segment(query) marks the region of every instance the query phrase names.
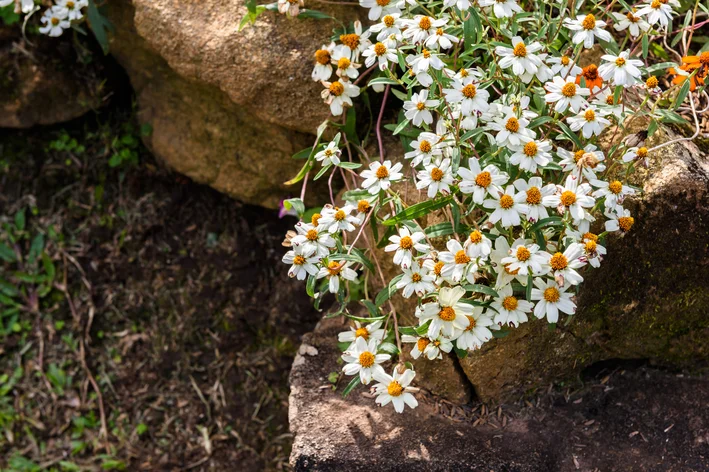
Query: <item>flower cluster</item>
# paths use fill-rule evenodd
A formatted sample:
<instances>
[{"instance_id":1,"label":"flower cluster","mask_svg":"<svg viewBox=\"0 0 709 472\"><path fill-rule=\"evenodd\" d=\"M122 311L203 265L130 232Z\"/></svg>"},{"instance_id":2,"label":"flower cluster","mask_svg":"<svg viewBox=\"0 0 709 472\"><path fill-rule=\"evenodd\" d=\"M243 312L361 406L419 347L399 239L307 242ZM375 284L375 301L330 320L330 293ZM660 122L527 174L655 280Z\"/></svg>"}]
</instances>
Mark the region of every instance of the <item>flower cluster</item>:
<instances>
[{"instance_id":1,"label":"flower cluster","mask_svg":"<svg viewBox=\"0 0 709 472\"><path fill-rule=\"evenodd\" d=\"M635 222L625 201L637 192L626 180L633 167L647 164L651 151L640 141L602 144L598 138L611 127L620 138L628 119L658 120L656 96L678 92L678 84L663 92L647 61L647 43L666 34L677 0L653 0L630 9L610 10L615 3L586 5L560 2L522 6L516 0L360 1L373 25L365 31L360 22L314 53L313 79L324 86L322 97L339 122L325 122L297 180L307 181L312 168L321 163L316 179L328 174L342 180L347 188L337 205L330 185L332 201L300 222L286 242L290 249L284 257L292 277L307 281L308 292L319 304L325 290L335 294L342 314L352 319L355 326L340 334L344 375L354 377L346 391L361 383L380 382L373 390L380 404L392 403L398 412L417 406L410 384L415 374L406 358L435 360L452 351L461 357L534 317L554 324L576 312L575 297L588 266L598 268L606 253L605 243L608 233L627 234ZM389 125L405 146L403 159L385 159L379 127L391 93L402 103L397 123ZM371 132L359 136L353 98L366 94L368 107L377 100L381 107L373 133L377 136L379 157L370 157L364 144ZM391 298L396 290L405 298L416 297L415 326L401 326ZM390 281L382 270L377 246L390 256L400 272ZM360 300L370 316L354 316L348 303ZM319 143L326 126L340 130L330 143ZM589 49L601 47L600 63L590 63ZM367 296L374 279L385 286L376 296ZM390 377L383 367L395 357L399 358ZM304 217L302 199L291 199L289 205L302 207L297 213ZM426 225L426 215L432 215L439 223Z\"/></svg>"},{"instance_id":2,"label":"flower cluster","mask_svg":"<svg viewBox=\"0 0 709 472\"><path fill-rule=\"evenodd\" d=\"M56 0L55 4L51 7L46 9L40 21L42 25L39 29L40 33L53 37L61 36L65 30L71 28L72 23L84 19L82 9L88 7L88 0ZM0 0L0 8L4 7L17 3L22 13L28 15L33 13L36 8L34 0L20 0L19 3L14 0Z\"/></svg>"}]
</instances>

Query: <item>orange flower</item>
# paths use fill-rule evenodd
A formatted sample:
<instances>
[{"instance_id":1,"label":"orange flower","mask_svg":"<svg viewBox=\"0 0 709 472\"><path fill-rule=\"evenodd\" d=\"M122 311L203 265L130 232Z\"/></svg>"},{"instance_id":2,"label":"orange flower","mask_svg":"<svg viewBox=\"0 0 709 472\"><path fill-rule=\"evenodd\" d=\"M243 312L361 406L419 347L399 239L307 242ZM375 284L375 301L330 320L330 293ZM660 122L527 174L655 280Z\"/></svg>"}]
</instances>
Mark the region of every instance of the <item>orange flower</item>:
<instances>
[{"instance_id":1,"label":"orange flower","mask_svg":"<svg viewBox=\"0 0 709 472\"><path fill-rule=\"evenodd\" d=\"M696 73L690 80L690 90L694 91L699 84L699 86L704 85L705 79L709 73L709 51L707 51L698 56L686 56L682 58L682 64L679 68L687 73L687 75L681 75L673 68L668 69L669 74L675 75L672 81L673 84L682 84L696 69Z\"/></svg>"},{"instance_id":2,"label":"orange flower","mask_svg":"<svg viewBox=\"0 0 709 472\"><path fill-rule=\"evenodd\" d=\"M576 83L580 84L582 76L584 78L586 83L586 87L593 91L594 87L602 88L603 81L598 72L598 68L595 64L591 64L588 66L583 68L581 73L576 78Z\"/></svg>"}]
</instances>

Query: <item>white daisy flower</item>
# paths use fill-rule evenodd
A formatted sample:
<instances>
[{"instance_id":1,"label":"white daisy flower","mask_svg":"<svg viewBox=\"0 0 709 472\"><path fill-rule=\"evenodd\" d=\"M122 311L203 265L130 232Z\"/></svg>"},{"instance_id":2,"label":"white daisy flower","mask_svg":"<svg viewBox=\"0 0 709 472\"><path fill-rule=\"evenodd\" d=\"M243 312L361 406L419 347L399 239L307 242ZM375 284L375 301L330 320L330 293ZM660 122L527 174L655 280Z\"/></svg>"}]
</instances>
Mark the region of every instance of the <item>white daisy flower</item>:
<instances>
[{"instance_id":1,"label":"white daisy flower","mask_svg":"<svg viewBox=\"0 0 709 472\"><path fill-rule=\"evenodd\" d=\"M433 83L433 79L428 72L429 68L437 70L443 69L445 65L439 57L439 53L434 53L424 48L419 54L406 56L406 61L412 69L413 73L415 73L417 79L422 86L427 87Z\"/></svg>"},{"instance_id":2,"label":"white daisy flower","mask_svg":"<svg viewBox=\"0 0 709 472\"><path fill-rule=\"evenodd\" d=\"M358 0L361 7L369 9L368 17L370 21L375 21L386 15L401 14L401 12L397 5L390 0Z\"/></svg>"},{"instance_id":3,"label":"white daisy flower","mask_svg":"<svg viewBox=\"0 0 709 472\"><path fill-rule=\"evenodd\" d=\"M443 271L445 264L443 261L437 261L433 259L425 259L423 262L424 267L428 269L431 273L435 279L434 281L436 285L440 286L443 282L447 282L451 284L456 283L448 277L444 276Z\"/></svg>"},{"instance_id":4,"label":"white daisy flower","mask_svg":"<svg viewBox=\"0 0 709 472\"><path fill-rule=\"evenodd\" d=\"M554 280L544 280L540 278L535 278L534 282L535 288L531 292L531 300L539 300L534 307L534 313L537 318L541 319L546 317L549 323L558 323L559 311L571 315L575 314L576 309L576 305L571 299L573 295L566 292L568 287L559 287Z\"/></svg>"},{"instance_id":5,"label":"white daisy flower","mask_svg":"<svg viewBox=\"0 0 709 472\"><path fill-rule=\"evenodd\" d=\"M518 4L516 0L479 0L478 3L480 7L488 7L492 6L495 17L500 18L511 18L514 14L523 12L523 9Z\"/></svg>"},{"instance_id":6,"label":"white daisy flower","mask_svg":"<svg viewBox=\"0 0 709 472\"><path fill-rule=\"evenodd\" d=\"M435 159L443 154L441 142L441 137L433 133L427 132L422 132L415 140L411 142L412 151L405 153L404 157L407 159L413 159L410 166L415 167L422 163L427 166L429 164Z\"/></svg>"},{"instance_id":7,"label":"white daisy flower","mask_svg":"<svg viewBox=\"0 0 709 472\"><path fill-rule=\"evenodd\" d=\"M471 4L470 0L444 0L443 7L445 8L449 8L455 6L460 10L464 12L468 10L469 9Z\"/></svg>"},{"instance_id":8,"label":"white daisy flower","mask_svg":"<svg viewBox=\"0 0 709 472\"><path fill-rule=\"evenodd\" d=\"M440 289L437 302L430 302L423 305L420 319L422 324L429 320L431 320L428 330L428 338L433 339L438 338L440 333L452 339L456 338L469 324L468 315L472 314L472 310L473 306L459 301L465 294L465 289L459 286L451 288L446 287Z\"/></svg>"},{"instance_id":9,"label":"white daisy flower","mask_svg":"<svg viewBox=\"0 0 709 472\"><path fill-rule=\"evenodd\" d=\"M538 68L536 73L533 74L529 72L522 73L521 79L524 83L528 83L535 77L542 83L546 83L552 79L554 75L551 68L546 63L548 55L547 53L540 53L538 56L542 63Z\"/></svg>"},{"instance_id":10,"label":"white daisy flower","mask_svg":"<svg viewBox=\"0 0 709 472\"><path fill-rule=\"evenodd\" d=\"M489 327L493 325L493 321L487 311L483 312L482 307L474 307L472 313L467 316L468 320L468 325L460 336L455 341L457 348L465 350L473 350L478 349L486 342L493 338Z\"/></svg>"},{"instance_id":11,"label":"white daisy flower","mask_svg":"<svg viewBox=\"0 0 709 472\"><path fill-rule=\"evenodd\" d=\"M450 194L450 187L454 181L451 168L451 160L445 157L439 165L431 164L427 165L424 170L418 172L418 181L415 187L420 190L426 188L428 198L434 198L440 192L444 194Z\"/></svg>"},{"instance_id":12,"label":"white daisy flower","mask_svg":"<svg viewBox=\"0 0 709 472\"><path fill-rule=\"evenodd\" d=\"M339 80L331 83L325 81L321 82L326 89L322 91L321 96L326 104L330 106L332 114L336 116L342 115L345 106L352 106L353 104L351 98L359 96L361 88L349 82Z\"/></svg>"},{"instance_id":13,"label":"white daisy flower","mask_svg":"<svg viewBox=\"0 0 709 472\"><path fill-rule=\"evenodd\" d=\"M558 57L548 57L547 62L551 64L552 74L561 76L562 78L571 77L575 77L581 73L582 69L574 63L572 59L565 55Z\"/></svg>"},{"instance_id":14,"label":"white daisy flower","mask_svg":"<svg viewBox=\"0 0 709 472\"><path fill-rule=\"evenodd\" d=\"M368 29L373 33L377 33L376 40L381 41L392 35L396 36L401 34L401 23L400 19L401 15L400 13L392 13L382 17L380 22L373 25Z\"/></svg>"},{"instance_id":15,"label":"white daisy flower","mask_svg":"<svg viewBox=\"0 0 709 472\"><path fill-rule=\"evenodd\" d=\"M586 265L586 260L581 257L584 255L584 245L577 243L571 243L563 253L557 252L550 257L547 263L550 267L557 284L562 288L567 282L573 285L578 285L583 281L583 277L575 270Z\"/></svg>"},{"instance_id":16,"label":"white daisy flower","mask_svg":"<svg viewBox=\"0 0 709 472\"><path fill-rule=\"evenodd\" d=\"M471 283L475 283L474 275L478 268L477 263L467 255L467 253L461 244L456 239L451 239L446 243L447 251L441 251L438 255L439 261L444 263L441 273L442 276L451 280L456 283L460 282L464 279Z\"/></svg>"},{"instance_id":17,"label":"white daisy flower","mask_svg":"<svg viewBox=\"0 0 709 472\"><path fill-rule=\"evenodd\" d=\"M395 251L393 262L405 269L412 267L412 261L414 256L413 251L415 250L419 252L425 253L429 251L429 245L419 242L425 239L424 233L419 231L412 234L406 226L399 228L399 234L390 236L389 238L390 244L385 247L385 252L390 252Z\"/></svg>"},{"instance_id":18,"label":"white daisy flower","mask_svg":"<svg viewBox=\"0 0 709 472\"><path fill-rule=\"evenodd\" d=\"M511 285L507 285L498 290L499 297L495 298L490 306L497 311L494 318L494 323L500 326L508 325L512 327L518 327L520 324L528 321L527 313L531 312L534 305L527 300L519 299L513 295L513 290Z\"/></svg>"},{"instance_id":19,"label":"white daisy flower","mask_svg":"<svg viewBox=\"0 0 709 472\"><path fill-rule=\"evenodd\" d=\"M358 320L354 322L355 326L350 326L349 330L338 333L338 342L342 343L347 342L351 343L346 350L351 350L355 348L357 339L360 338L367 342L373 338L378 344L383 340L386 334L385 330L381 328L383 321L379 320L363 326Z\"/></svg>"},{"instance_id":20,"label":"white daisy flower","mask_svg":"<svg viewBox=\"0 0 709 472\"><path fill-rule=\"evenodd\" d=\"M67 13L67 17L70 21L73 20L78 20L83 18L82 8L88 7L88 0L58 0L56 3L56 7L66 9Z\"/></svg>"},{"instance_id":21,"label":"white daisy flower","mask_svg":"<svg viewBox=\"0 0 709 472\"><path fill-rule=\"evenodd\" d=\"M402 335L402 342L407 343L417 343L410 352L412 359L418 359L422 354L430 360L439 359L443 358L441 352L449 353L453 348L452 342L448 339L442 336L436 339L432 340L426 337L420 337L408 335Z\"/></svg>"},{"instance_id":22,"label":"white daisy flower","mask_svg":"<svg viewBox=\"0 0 709 472\"><path fill-rule=\"evenodd\" d=\"M592 48L596 37L600 40L608 42L612 39L611 34L603 29L606 25L604 21L597 20L593 14L579 15L575 20L565 18L563 24L570 30L575 32L572 38L573 44L583 44L586 49Z\"/></svg>"},{"instance_id":23,"label":"white daisy flower","mask_svg":"<svg viewBox=\"0 0 709 472\"><path fill-rule=\"evenodd\" d=\"M338 133L334 140L328 143L328 145L321 151L315 154L315 159L319 162L321 162L323 166L332 165L338 165L340 162L341 151L338 146L339 144L340 134Z\"/></svg>"},{"instance_id":24,"label":"white daisy flower","mask_svg":"<svg viewBox=\"0 0 709 472\"><path fill-rule=\"evenodd\" d=\"M354 63L350 49L341 46L336 48L332 55L332 63L337 66L336 73L338 77L346 77L350 79L354 79L358 77L359 73L357 69L360 67L360 64Z\"/></svg>"},{"instance_id":25,"label":"white daisy flower","mask_svg":"<svg viewBox=\"0 0 709 472\"><path fill-rule=\"evenodd\" d=\"M370 67L376 63L378 63L379 70L384 70L388 68L390 63L396 64L398 61L398 57L396 47L391 47L387 45L389 43L385 42L378 42L368 47L362 54L365 58L365 66Z\"/></svg>"},{"instance_id":26,"label":"white daisy flower","mask_svg":"<svg viewBox=\"0 0 709 472\"><path fill-rule=\"evenodd\" d=\"M618 179L610 182L595 179L590 181L591 186L598 188L591 194L597 198L604 198L605 206L607 208L616 211L620 210L626 196L635 194L635 190L623 184Z\"/></svg>"},{"instance_id":27,"label":"white daisy flower","mask_svg":"<svg viewBox=\"0 0 709 472\"><path fill-rule=\"evenodd\" d=\"M495 195L502 191L501 186L505 184L509 178L507 174L500 172L496 166L490 164L482 170L477 159L471 158L469 161L468 168L462 167L458 168L458 174L461 179L459 186L460 191L465 194L473 194L473 202L479 205L482 204L486 195Z\"/></svg>"},{"instance_id":28,"label":"white daisy flower","mask_svg":"<svg viewBox=\"0 0 709 472\"><path fill-rule=\"evenodd\" d=\"M61 36L64 30L70 28L71 24L68 18L68 11L64 8L55 6L46 10L40 20L40 22L45 25L39 28L39 32L47 35L51 37L56 37Z\"/></svg>"},{"instance_id":29,"label":"white daisy flower","mask_svg":"<svg viewBox=\"0 0 709 472\"><path fill-rule=\"evenodd\" d=\"M528 275L531 269L532 275L542 275L549 271L549 267L545 265L550 256L547 252L541 251L539 246L526 239L521 238L514 241L508 253L509 255L501 260L501 263L511 271L519 271L519 275Z\"/></svg>"},{"instance_id":30,"label":"white daisy flower","mask_svg":"<svg viewBox=\"0 0 709 472\"><path fill-rule=\"evenodd\" d=\"M501 46L497 46L495 50L496 54L502 57L499 62L500 67L505 68L511 68L515 75L521 76L526 72L533 75L537 73L539 67L543 64L541 59L533 53L542 50L542 46L538 41L526 46L521 37L516 36L512 38L512 48ZM525 83L529 83L528 79Z\"/></svg>"},{"instance_id":31,"label":"white daisy flower","mask_svg":"<svg viewBox=\"0 0 709 472\"><path fill-rule=\"evenodd\" d=\"M313 248L306 248L302 246L295 246L282 257L282 263L291 264L291 267L288 272L289 277L293 278L294 277L300 280L304 280L308 275L317 275L318 269L316 266L320 259L314 252Z\"/></svg>"},{"instance_id":32,"label":"white daisy flower","mask_svg":"<svg viewBox=\"0 0 709 472\"><path fill-rule=\"evenodd\" d=\"M643 66L643 61L629 58L630 51L626 50L621 52L619 56L615 56L611 54L607 54L600 57L606 62L599 67L598 71L601 77L607 81L612 79L615 85L627 87L634 85L641 78L641 72L638 67Z\"/></svg>"},{"instance_id":33,"label":"white daisy flower","mask_svg":"<svg viewBox=\"0 0 709 472\"><path fill-rule=\"evenodd\" d=\"M369 30L363 32L362 23L358 20L354 22L354 33L342 34L339 38L343 48L349 49L353 61L358 60L360 55L365 49L371 45L369 38L370 34L371 34Z\"/></svg>"},{"instance_id":34,"label":"white daisy flower","mask_svg":"<svg viewBox=\"0 0 709 472\"><path fill-rule=\"evenodd\" d=\"M552 161L552 156L550 152L552 147L549 141L538 141L528 138L524 138L526 144L515 146L509 146L513 152L509 159L509 162L531 173L536 173L538 166L544 167Z\"/></svg>"},{"instance_id":35,"label":"white daisy flower","mask_svg":"<svg viewBox=\"0 0 709 472\"><path fill-rule=\"evenodd\" d=\"M401 179L403 175L400 171L403 166L401 163L391 164L391 161L387 160L382 163L376 162L371 162L368 169L363 171L360 175L365 180L362 184L362 188L366 189L373 195L377 194L381 190L385 191L389 189L392 183Z\"/></svg>"},{"instance_id":36,"label":"white daisy flower","mask_svg":"<svg viewBox=\"0 0 709 472\"><path fill-rule=\"evenodd\" d=\"M402 294L404 298L410 298L415 292L418 297L422 297L426 294L435 291L434 276L430 275L430 270L421 264L414 262L410 268L403 268L403 277L396 285L396 289L403 289Z\"/></svg>"},{"instance_id":37,"label":"white daisy flower","mask_svg":"<svg viewBox=\"0 0 709 472\"><path fill-rule=\"evenodd\" d=\"M340 278L353 282L357 281L357 272L349 267L353 264L353 262L335 261L330 261L327 267L322 267L318 272L316 278L320 279L325 277L328 278L329 291L334 294L338 293L340 285Z\"/></svg>"},{"instance_id":38,"label":"white daisy flower","mask_svg":"<svg viewBox=\"0 0 709 472\"><path fill-rule=\"evenodd\" d=\"M425 47L433 49L447 49L451 48L454 43L458 43L460 40L459 38L453 35L446 33L443 27L436 28L435 34L430 35L425 42ZM459 2L468 2L468 0L455 0Z\"/></svg>"},{"instance_id":39,"label":"white daisy flower","mask_svg":"<svg viewBox=\"0 0 709 472\"><path fill-rule=\"evenodd\" d=\"M529 124L528 120L524 118L517 118L512 112L498 119L487 124L487 128L497 132L495 139L499 146L517 146L524 142L524 138L535 138L535 132L526 128Z\"/></svg>"},{"instance_id":40,"label":"white daisy flower","mask_svg":"<svg viewBox=\"0 0 709 472\"><path fill-rule=\"evenodd\" d=\"M489 216L489 222L494 224L499 221L505 229L506 228L521 225L521 220L520 215L525 214L530 210L525 203L526 195L519 193L515 193L515 189L513 185L509 185L504 192L492 195L493 198L487 199L483 202L483 207L494 210Z\"/></svg>"},{"instance_id":41,"label":"white daisy flower","mask_svg":"<svg viewBox=\"0 0 709 472\"><path fill-rule=\"evenodd\" d=\"M414 126L420 127L422 123L429 125L434 122L430 109L438 106L441 100L428 100L428 89L424 89L417 93L413 93L410 100L405 101L403 105L405 112L405 117L411 121Z\"/></svg>"},{"instance_id":42,"label":"white daisy flower","mask_svg":"<svg viewBox=\"0 0 709 472\"><path fill-rule=\"evenodd\" d=\"M592 267L596 268L600 267L600 264L603 258L607 253L606 248L598 244L598 236L587 231L581 238L581 243L584 248L584 256L581 258L586 260Z\"/></svg>"},{"instance_id":43,"label":"white daisy flower","mask_svg":"<svg viewBox=\"0 0 709 472\"><path fill-rule=\"evenodd\" d=\"M478 259L476 258L486 259L490 255L492 248L492 243L490 239L478 230L473 230L465 241L464 246L466 253L471 259Z\"/></svg>"},{"instance_id":44,"label":"white daisy flower","mask_svg":"<svg viewBox=\"0 0 709 472\"><path fill-rule=\"evenodd\" d=\"M614 28L617 31L623 31L628 29L632 39L637 38L643 32L647 32L650 28L650 24L641 17L634 14L636 12L628 12L627 14L623 14L615 12L610 12L615 21Z\"/></svg>"},{"instance_id":45,"label":"white daisy flower","mask_svg":"<svg viewBox=\"0 0 709 472\"><path fill-rule=\"evenodd\" d=\"M290 17L297 17L300 12L300 7L304 6L303 0L278 0L278 11L282 14L284 14Z\"/></svg>"},{"instance_id":46,"label":"white daisy flower","mask_svg":"<svg viewBox=\"0 0 709 472\"><path fill-rule=\"evenodd\" d=\"M620 97L617 103L614 102L614 95L610 87L605 87L601 90L595 90L595 95L591 102L591 104L602 108L606 112L608 116L615 116L619 122L622 120L624 112ZM625 114L629 114L629 110L625 110Z\"/></svg>"},{"instance_id":47,"label":"white daisy flower","mask_svg":"<svg viewBox=\"0 0 709 472\"><path fill-rule=\"evenodd\" d=\"M309 223L300 222L295 225L297 235L291 239L292 246L304 246L306 252L313 252L319 257L325 257L329 255L330 249L336 247L336 242L328 232L324 231Z\"/></svg>"},{"instance_id":48,"label":"white daisy flower","mask_svg":"<svg viewBox=\"0 0 709 472\"><path fill-rule=\"evenodd\" d=\"M342 358L346 363L342 370L347 375L359 375L362 384L366 385L370 383L374 374L379 373L386 375L384 369L380 364L389 360L391 356L388 354L377 354L378 340L373 338L367 341L362 337L358 337L354 343L354 347L346 351L342 354Z\"/></svg>"},{"instance_id":49,"label":"white daisy flower","mask_svg":"<svg viewBox=\"0 0 709 472\"><path fill-rule=\"evenodd\" d=\"M318 222L318 228L333 234L339 231L353 231L356 225L360 224L358 216L350 215L355 208L351 204L346 204L342 207L333 207L330 205L326 205L321 212L321 216Z\"/></svg>"},{"instance_id":50,"label":"white daisy flower","mask_svg":"<svg viewBox=\"0 0 709 472\"><path fill-rule=\"evenodd\" d=\"M661 28L665 29L672 19L673 11L670 5L659 0L647 0L647 5L637 11L637 16L643 16L647 15L647 22L651 25L660 24Z\"/></svg>"},{"instance_id":51,"label":"white daisy flower","mask_svg":"<svg viewBox=\"0 0 709 472\"><path fill-rule=\"evenodd\" d=\"M583 149L573 152L567 150L562 148L557 148L557 153L562 159L559 163L564 172L571 173L578 178L583 174L589 181L596 178L596 172L604 172L606 168L604 162L605 154L594 145L588 144Z\"/></svg>"},{"instance_id":52,"label":"white daisy flower","mask_svg":"<svg viewBox=\"0 0 709 472\"><path fill-rule=\"evenodd\" d=\"M575 221L583 219L585 212L584 208L592 208L596 201L590 196L591 188L588 183L583 183L579 185L579 181L577 177L570 175L566 179L564 186L559 185L556 192L552 195L544 197L542 201L545 206L557 208L560 214L564 213L568 210Z\"/></svg>"},{"instance_id":53,"label":"white daisy flower","mask_svg":"<svg viewBox=\"0 0 709 472\"><path fill-rule=\"evenodd\" d=\"M425 42L428 37L436 33L437 29L445 26L448 20L444 18L438 19L429 16L417 15L413 19L407 20L402 20L407 27L403 32L404 38L410 39L412 43L416 44Z\"/></svg>"},{"instance_id":54,"label":"white daisy flower","mask_svg":"<svg viewBox=\"0 0 709 472\"><path fill-rule=\"evenodd\" d=\"M510 246L506 238L500 235L495 241L495 247L490 256L490 259L497 273L497 277L495 285L496 289L509 285L513 280L517 280L520 284L526 286L527 280L527 276L519 274L519 270L512 270L501 262L505 257L508 257Z\"/></svg>"},{"instance_id":55,"label":"white daisy flower","mask_svg":"<svg viewBox=\"0 0 709 472\"><path fill-rule=\"evenodd\" d=\"M621 233L626 233L630 231L635 221L628 209L624 209L616 213L617 212L606 212L605 216L609 219L605 223L605 230L609 232L621 231Z\"/></svg>"},{"instance_id":56,"label":"white daisy flower","mask_svg":"<svg viewBox=\"0 0 709 472\"><path fill-rule=\"evenodd\" d=\"M461 113L465 116L469 116L476 112L484 112L488 110L489 106L488 101L490 96L488 91L484 89L479 89L472 77L463 81L454 79L452 83L452 88L448 88L442 89L448 103L460 103L461 107Z\"/></svg>"},{"instance_id":57,"label":"white daisy flower","mask_svg":"<svg viewBox=\"0 0 709 472\"><path fill-rule=\"evenodd\" d=\"M629 148L623 156L622 159L625 163L636 161L643 162L646 167L648 164L648 152L647 148L643 146L644 147L635 147Z\"/></svg>"},{"instance_id":58,"label":"white daisy flower","mask_svg":"<svg viewBox=\"0 0 709 472\"><path fill-rule=\"evenodd\" d=\"M523 194L528 210L525 216L528 221L533 223L549 216L546 208L543 202L543 198L552 195L556 192L556 186L553 184L544 185L541 177L535 176L530 178L528 182L523 179L516 180L513 184L518 191Z\"/></svg>"},{"instance_id":59,"label":"white daisy flower","mask_svg":"<svg viewBox=\"0 0 709 472\"><path fill-rule=\"evenodd\" d=\"M599 136L605 127L610 126L610 121L606 119L607 113L605 110L601 110L592 105L575 116L567 117L567 120L569 127L572 131L582 131L582 135L587 139L594 135Z\"/></svg>"},{"instance_id":60,"label":"white daisy flower","mask_svg":"<svg viewBox=\"0 0 709 472\"><path fill-rule=\"evenodd\" d=\"M312 79L317 82L327 81L331 77L333 68L331 63L332 61L332 55L335 49L335 43L331 41L330 45L324 45L314 53L315 64L311 76Z\"/></svg>"},{"instance_id":61,"label":"white daisy flower","mask_svg":"<svg viewBox=\"0 0 709 472\"><path fill-rule=\"evenodd\" d=\"M585 97L590 95L591 91L587 88L582 88L575 83L575 77L568 77L565 79L559 76L555 76L552 82L548 82L544 85L547 92L545 96L545 101L549 103L555 103L554 111L563 113L570 108L572 112L577 113L587 104Z\"/></svg>"},{"instance_id":62,"label":"white daisy flower","mask_svg":"<svg viewBox=\"0 0 709 472\"><path fill-rule=\"evenodd\" d=\"M392 403L396 412L401 413L404 411L405 405L413 409L417 407L418 403L413 394L416 390L409 386L415 375L414 371L407 369L400 375L398 371L398 367L394 367L393 377L385 373L381 374L377 373L374 379L381 383L375 385L377 397L375 402L382 406Z\"/></svg>"}]
</instances>

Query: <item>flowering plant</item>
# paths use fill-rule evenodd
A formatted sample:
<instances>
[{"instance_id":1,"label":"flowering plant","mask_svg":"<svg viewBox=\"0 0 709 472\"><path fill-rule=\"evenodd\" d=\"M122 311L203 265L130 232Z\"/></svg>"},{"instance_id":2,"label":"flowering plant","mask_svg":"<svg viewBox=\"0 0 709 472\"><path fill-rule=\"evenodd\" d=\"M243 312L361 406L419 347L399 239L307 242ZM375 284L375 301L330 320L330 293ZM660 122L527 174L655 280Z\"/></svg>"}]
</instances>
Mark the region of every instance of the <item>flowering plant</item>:
<instances>
[{"instance_id":1,"label":"flowering plant","mask_svg":"<svg viewBox=\"0 0 709 472\"><path fill-rule=\"evenodd\" d=\"M306 281L306 290L318 306L329 291L340 305L330 316L344 315L353 321L352 327L339 335L345 375L353 376L344 393L374 380L377 404L392 403L397 412L418 405L411 385L415 372L407 357L434 360L451 351L461 357L534 317L554 324L576 313L575 297L588 266L598 268L606 252L607 234L630 232L634 222L625 200L639 191L628 183L628 174L671 141L647 149L642 138L619 140L630 123L641 118L648 122L647 136L653 135L661 122L685 122L678 112L691 112L698 130L696 102L709 68L709 53L704 52L684 70L672 63L651 64L650 45L661 38L666 46L678 0L652 0L634 7L621 0L608 3L574 2L519 3L515 0L359 0L373 23L366 31L359 21L314 53L313 80L323 83L322 97L336 119L322 123L313 146L297 154L307 162L290 184L302 181L301 196L284 202L301 220L283 243L290 248L282 260L290 265L289 276ZM378 156L368 155L369 132L359 135L354 100L361 96L368 111L375 98L371 92L381 93L379 114L368 127L376 137ZM394 99L401 103L397 122L383 126L401 138L405 151L402 160L386 157L381 134L383 115ZM306 212L303 200L312 173L314 180L328 177L330 203ZM391 297L398 290L404 298L416 297L416 326L402 326ZM679 42L687 54L699 3L686 17ZM663 90L655 73L671 66L693 80L676 79ZM401 271L389 281L381 269L381 247ZM281 1L283 13L297 14L302 2ZM332 185L335 175L348 189L336 200ZM370 275L384 287L377 295L369 296ZM351 301L366 306L368 316L352 314ZM579 67L598 48L600 63ZM381 365L394 357L399 360L390 376ZM601 145L598 138L609 128L610 144ZM440 223L424 225L428 214L436 215ZM336 135L329 143L322 142L328 128ZM414 204L408 185L420 190ZM408 354L402 348L402 342L414 345Z\"/></svg>"}]
</instances>

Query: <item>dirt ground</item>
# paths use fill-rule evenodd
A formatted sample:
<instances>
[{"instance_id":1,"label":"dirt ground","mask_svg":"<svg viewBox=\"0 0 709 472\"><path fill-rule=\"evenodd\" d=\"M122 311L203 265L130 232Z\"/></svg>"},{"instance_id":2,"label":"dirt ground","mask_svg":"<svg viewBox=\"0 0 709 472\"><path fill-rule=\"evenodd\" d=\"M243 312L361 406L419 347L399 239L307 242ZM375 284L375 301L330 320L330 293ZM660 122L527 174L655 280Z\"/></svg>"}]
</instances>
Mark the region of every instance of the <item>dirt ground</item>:
<instances>
[{"instance_id":1,"label":"dirt ground","mask_svg":"<svg viewBox=\"0 0 709 472\"><path fill-rule=\"evenodd\" d=\"M0 130L0 241L24 256L39 233L46 242L44 251L57 268L52 288L38 300L32 284L19 280L20 265L0 261L0 281L15 285L25 294L19 316L0 318L7 328L0 336L0 470L228 470L284 470L292 441L287 424L287 376L301 335L311 329L318 318L304 292L279 269L283 234L293 222L279 219L276 212L246 206L160 168L139 142L140 133L151 131L135 126L130 108L113 108L61 126L20 131ZM115 153L127 158L114 168L108 165ZM25 215L24 230L15 229L18 211ZM8 234L20 235L14 246Z\"/></svg>"}]
</instances>

